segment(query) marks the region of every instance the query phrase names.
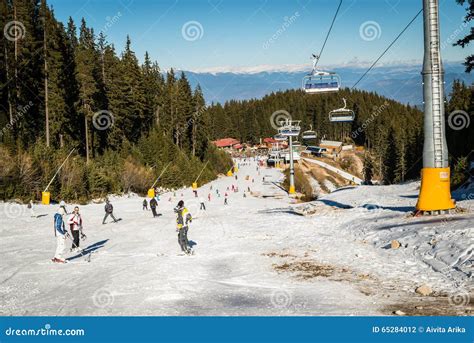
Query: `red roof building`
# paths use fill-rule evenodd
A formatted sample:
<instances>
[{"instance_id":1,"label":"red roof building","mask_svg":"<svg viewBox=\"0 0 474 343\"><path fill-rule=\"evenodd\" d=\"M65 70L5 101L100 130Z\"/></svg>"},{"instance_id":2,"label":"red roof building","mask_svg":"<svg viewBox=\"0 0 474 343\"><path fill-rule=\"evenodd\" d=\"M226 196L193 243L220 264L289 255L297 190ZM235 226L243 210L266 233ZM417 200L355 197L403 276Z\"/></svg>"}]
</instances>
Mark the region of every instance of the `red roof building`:
<instances>
[{"instance_id":1,"label":"red roof building","mask_svg":"<svg viewBox=\"0 0 474 343\"><path fill-rule=\"evenodd\" d=\"M231 148L235 145L239 144L241 143L237 140L233 138L223 138L225 139L220 139L213 142L213 144L220 148Z\"/></svg>"}]
</instances>

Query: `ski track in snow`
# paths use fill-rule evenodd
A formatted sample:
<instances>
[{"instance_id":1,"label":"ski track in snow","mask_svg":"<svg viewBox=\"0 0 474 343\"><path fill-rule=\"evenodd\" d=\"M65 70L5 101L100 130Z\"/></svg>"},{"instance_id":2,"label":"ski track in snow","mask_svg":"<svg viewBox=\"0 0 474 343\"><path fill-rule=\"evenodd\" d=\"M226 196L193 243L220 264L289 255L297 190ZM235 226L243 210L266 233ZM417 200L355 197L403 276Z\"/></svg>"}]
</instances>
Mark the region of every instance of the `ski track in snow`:
<instances>
[{"instance_id":1,"label":"ski track in snow","mask_svg":"<svg viewBox=\"0 0 474 343\"><path fill-rule=\"evenodd\" d=\"M472 288L473 242L474 217L470 214L429 218L406 218L416 201L417 182L394 186L352 187L341 188L309 205L297 205L277 185L283 176L278 169L263 169L257 176L256 163L240 167L237 180L233 177L222 177L198 189L199 195L205 198L207 211L199 211L199 202L190 189L162 195L158 210L164 215L152 219L150 211L142 211L141 197L111 197L115 215L124 220L102 226L103 204L80 206L88 239L81 242L82 247L95 245L96 249L89 255L79 257L64 266L49 262L55 250L52 218L57 206L35 206L34 210L40 217L33 219L24 205L0 203L0 315L383 315L383 307L413 292L416 286L427 283L437 291L452 292ZM291 273L277 273L272 266L294 261L308 261L347 269L346 274L304 280ZM195 243L193 256L180 256L173 209L182 194L186 205L194 217L189 232L189 240ZM307 217L296 215L293 210L302 206L315 206L317 214ZM223 194L233 183L239 186L239 193L229 192L229 205L225 207ZM385 248L393 238L402 242L402 248L395 250ZM242 197L249 185L255 196ZM474 200L460 202L461 206L472 207ZM357 281L362 275L368 275L368 282ZM216 187L223 196L217 198ZM210 191L212 201L207 200Z\"/></svg>"}]
</instances>

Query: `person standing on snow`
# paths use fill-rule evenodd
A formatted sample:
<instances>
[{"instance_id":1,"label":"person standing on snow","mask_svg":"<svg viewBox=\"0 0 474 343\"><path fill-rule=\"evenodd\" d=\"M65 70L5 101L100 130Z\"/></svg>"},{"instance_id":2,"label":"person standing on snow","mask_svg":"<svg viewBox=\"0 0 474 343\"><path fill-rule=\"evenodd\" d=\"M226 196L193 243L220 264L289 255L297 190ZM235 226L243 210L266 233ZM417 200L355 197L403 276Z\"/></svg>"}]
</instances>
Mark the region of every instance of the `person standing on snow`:
<instances>
[{"instance_id":1,"label":"person standing on snow","mask_svg":"<svg viewBox=\"0 0 474 343\"><path fill-rule=\"evenodd\" d=\"M148 210L148 203L146 197L143 201L143 210Z\"/></svg>"},{"instance_id":2,"label":"person standing on snow","mask_svg":"<svg viewBox=\"0 0 474 343\"><path fill-rule=\"evenodd\" d=\"M227 191L225 194L224 205L228 205L228 196Z\"/></svg>"},{"instance_id":3,"label":"person standing on snow","mask_svg":"<svg viewBox=\"0 0 474 343\"><path fill-rule=\"evenodd\" d=\"M79 251L80 239L80 237L85 235L82 232L82 227L83 223L82 218L79 212L79 208L80 207L76 206L67 223L69 224L71 233L73 238L73 242L70 251L73 252Z\"/></svg>"},{"instance_id":4,"label":"person standing on snow","mask_svg":"<svg viewBox=\"0 0 474 343\"><path fill-rule=\"evenodd\" d=\"M68 214L68 211L67 210L65 201L61 200L59 206L60 206L59 211L60 214L64 216L64 215Z\"/></svg>"},{"instance_id":5,"label":"person standing on snow","mask_svg":"<svg viewBox=\"0 0 474 343\"><path fill-rule=\"evenodd\" d=\"M54 231L56 239L56 244L57 244L55 253L54 258L51 260L56 263L66 263L66 261L63 257L65 246L66 237L69 235L66 230L63 216L61 208L58 211L54 216Z\"/></svg>"},{"instance_id":6,"label":"person standing on snow","mask_svg":"<svg viewBox=\"0 0 474 343\"><path fill-rule=\"evenodd\" d=\"M200 200L200 210L206 210L205 201L203 197L200 197L199 202Z\"/></svg>"},{"instance_id":7,"label":"person standing on snow","mask_svg":"<svg viewBox=\"0 0 474 343\"><path fill-rule=\"evenodd\" d=\"M113 206L108 199L106 199L106 203L104 208L105 212L105 216L104 216L102 224L105 224L105 222L108 216L110 215L114 221L115 224L117 221L113 214Z\"/></svg>"},{"instance_id":8,"label":"person standing on snow","mask_svg":"<svg viewBox=\"0 0 474 343\"><path fill-rule=\"evenodd\" d=\"M158 215L156 211L156 209L158 205L156 198L155 197L150 200L150 206L153 216L153 217L157 217Z\"/></svg>"},{"instance_id":9,"label":"person standing on snow","mask_svg":"<svg viewBox=\"0 0 474 343\"><path fill-rule=\"evenodd\" d=\"M192 222L192 216L184 205L184 201L180 200L178 204L174 210L177 215L176 223L177 223L178 238L178 242L182 251L186 254L191 254L192 250L189 248L189 244L187 236L188 231L189 227L188 225Z\"/></svg>"}]
</instances>

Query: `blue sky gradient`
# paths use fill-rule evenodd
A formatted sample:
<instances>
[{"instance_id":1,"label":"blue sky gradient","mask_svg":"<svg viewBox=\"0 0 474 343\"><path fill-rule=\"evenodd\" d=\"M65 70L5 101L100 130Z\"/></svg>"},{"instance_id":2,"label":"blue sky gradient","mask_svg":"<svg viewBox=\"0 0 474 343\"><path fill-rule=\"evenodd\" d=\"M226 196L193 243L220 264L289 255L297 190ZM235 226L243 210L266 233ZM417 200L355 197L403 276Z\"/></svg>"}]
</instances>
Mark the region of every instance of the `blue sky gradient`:
<instances>
[{"instance_id":1,"label":"blue sky gradient","mask_svg":"<svg viewBox=\"0 0 474 343\"><path fill-rule=\"evenodd\" d=\"M146 50L165 69L172 67L184 70L198 70L224 66L237 67L263 65L287 65L310 64L310 54L319 50L338 4L338 0L253 0L109 0L49 0L59 20L65 22L71 15L79 27L81 17L97 32L104 31L109 42L113 43L118 51L122 51L127 33L131 37L133 49L141 61ZM422 7L422 0L344 0L340 13L320 63L322 65L334 65L374 60ZM467 49L452 47L450 43L468 33L469 27L463 24L464 8L456 4L455 0L440 0L440 16L442 33L443 59L451 61L461 61L468 53ZM421 15L400 40L384 58L382 62L421 60L423 55ZM183 25L193 21L198 33L196 37L183 35ZM364 36L360 31L363 24L368 22L375 30L375 36Z\"/></svg>"}]
</instances>

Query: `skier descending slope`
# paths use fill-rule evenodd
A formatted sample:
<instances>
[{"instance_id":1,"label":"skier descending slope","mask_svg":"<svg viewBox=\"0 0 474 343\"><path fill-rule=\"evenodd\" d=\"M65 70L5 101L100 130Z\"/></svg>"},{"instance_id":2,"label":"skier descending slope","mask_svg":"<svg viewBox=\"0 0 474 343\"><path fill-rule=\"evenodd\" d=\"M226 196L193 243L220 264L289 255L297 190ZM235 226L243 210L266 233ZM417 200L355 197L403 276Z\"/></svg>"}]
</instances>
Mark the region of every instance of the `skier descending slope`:
<instances>
[{"instance_id":1,"label":"skier descending slope","mask_svg":"<svg viewBox=\"0 0 474 343\"><path fill-rule=\"evenodd\" d=\"M54 231L56 239L57 244L56 251L54 257L52 261L56 263L66 263L66 260L62 257L64 250L66 237L69 235L65 228L65 224L64 222L63 215L59 212L61 212L61 207L58 212L54 216Z\"/></svg>"},{"instance_id":2,"label":"skier descending slope","mask_svg":"<svg viewBox=\"0 0 474 343\"><path fill-rule=\"evenodd\" d=\"M189 246L187 235L189 227L188 225L192 222L192 216L184 205L184 201L180 200L178 204L174 210L177 215L176 223L177 223L178 238L178 242L183 252L188 255L192 254L192 250Z\"/></svg>"}]
</instances>

